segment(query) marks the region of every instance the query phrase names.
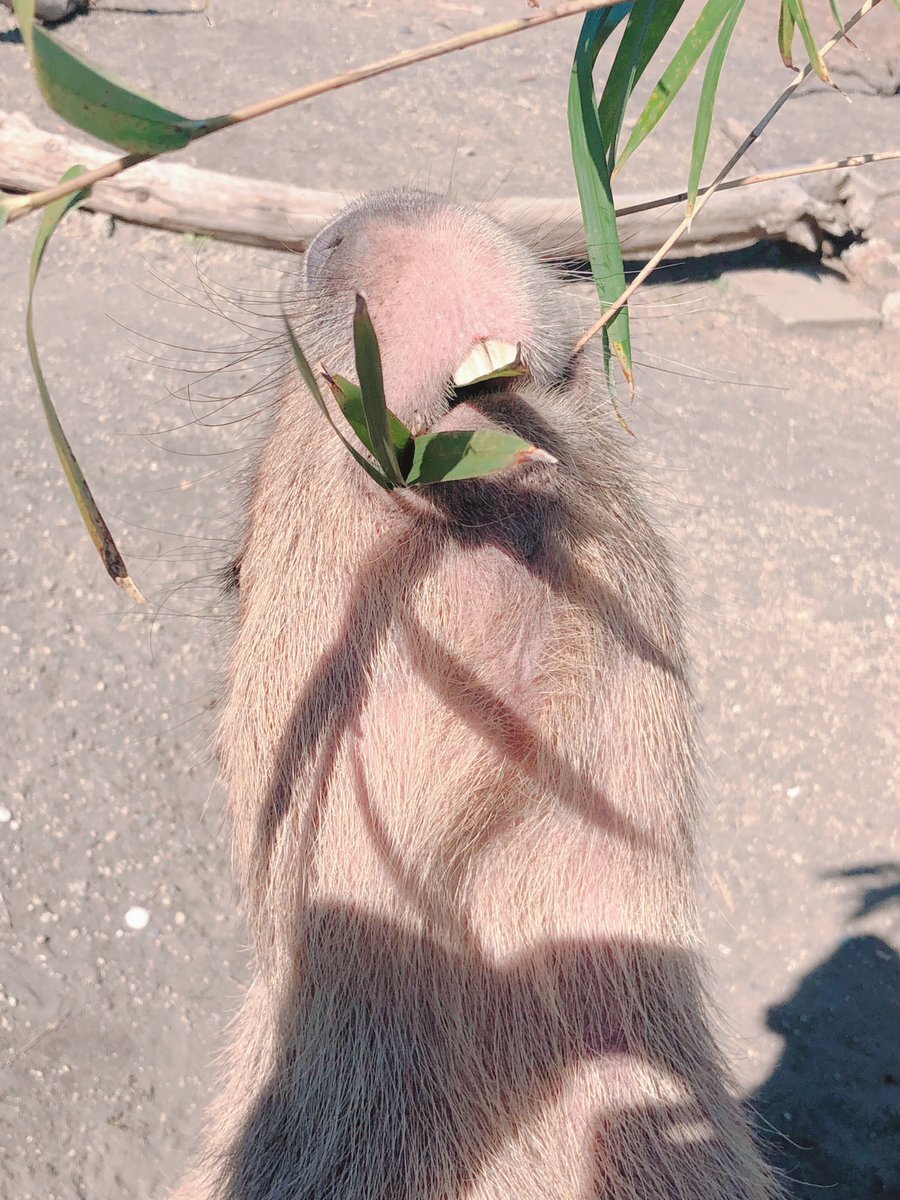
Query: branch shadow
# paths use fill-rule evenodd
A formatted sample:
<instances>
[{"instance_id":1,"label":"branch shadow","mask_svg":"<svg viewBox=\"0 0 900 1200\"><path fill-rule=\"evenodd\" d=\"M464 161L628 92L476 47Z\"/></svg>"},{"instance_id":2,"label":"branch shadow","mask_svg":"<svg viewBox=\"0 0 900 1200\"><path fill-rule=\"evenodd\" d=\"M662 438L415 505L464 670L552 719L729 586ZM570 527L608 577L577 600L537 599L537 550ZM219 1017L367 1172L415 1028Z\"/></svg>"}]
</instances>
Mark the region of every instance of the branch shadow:
<instances>
[{"instance_id":1,"label":"branch shadow","mask_svg":"<svg viewBox=\"0 0 900 1200\"><path fill-rule=\"evenodd\" d=\"M453 949L430 936L350 906L324 903L309 906L302 923L304 943L311 949L282 1017L279 1060L258 1098L228 1165L223 1198L246 1200L264 1195L321 1200L348 1195L413 1200L460 1200L518 1137L527 1139L511 1157L534 1154L527 1141L544 1115L542 1164L552 1196L553 1179L582 1172L581 1191L602 1196L646 1200L669 1196L722 1194L737 1199L763 1194L754 1186L749 1144L734 1136L735 1103L726 1095L695 985L697 971L690 952L630 941L550 943L504 967L493 966L471 947ZM600 1111L571 1098L572 1071L602 1060L610 1103ZM656 1068L677 1084L677 1100L643 1082L632 1087L631 1072L642 1065ZM559 1160L568 1153L593 1165ZM560 1010L581 1020L561 1022Z\"/></svg>"},{"instance_id":2,"label":"branch shadow","mask_svg":"<svg viewBox=\"0 0 900 1200\"><path fill-rule=\"evenodd\" d=\"M802 273L814 279L833 278L844 281L845 277L823 257L822 252L810 250L788 242L762 239L742 248L706 252L664 261L643 285L651 291L656 287L700 283L714 283L736 271L742 272L772 269ZM582 259L564 263L565 271L574 279L583 278L586 282L592 279L590 264ZM851 234L828 237L830 257L834 258L859 238ZM627 245L622 248L626 256L623 263L626 280L634 276L646 263L646 257L628 257Z\"/></svg>"},{"instance_id":3,"label":"branch shadow","mask_svg":"<svg viewBox=\"0 0 900 1200\"><path fill-rule=\"evenodd\" d=\"M858 904L850 919L859 919L869 915L896 901L900 903L900 863L892 861L873 863L825 873L823 878L831 880L857 880L871 883L875 886L862 888Z\"/></svg>"},{"instance_id":4,"label":"branch shadow","mask_svg":"<svg viewBox=\"0 0 900 1200\"><path fill-rule=\"evenodd\" d=\"M165 9L153 7L131 6L101 3L95 5L94 11L101 14L105 13L135 16L169 17L176 16L204 16L204 9L202 4L198 7L188 7Z\"/></svg>"},{"instance_id":5,"label":"branch shadow","mask_svg":"<svg viewBox=\"0 0 900 1200\"><path fill-rule=\"evenodd\" d=\"M257 823L255 861L269 867L281 828L300 788L311 797L303 842L315 830L344 736L353 731L372 689L371 665L384 638L394 631L402 632L409 661L446 705L528 776L558 779L561 800L577 799L579 811L631 845L652 845L652 836L614 808L593 780L567 759L516 706L485 684L468 665L420 625L410 598L450 546L493 547L573 604L584 605L589 596L592 614L611 641L678 680L683 680L683 665L653 638L627 600L586 575L566 545L562 530L578 528L565 495L551 495L530 485L536 475L525 472L517 483L477 480L444 485L429 496L427 513L411 504L396 526L376 544L357 572L347 598L339 633L325 651L297 699L282 736L278 758ZM494 398L493 411L504 411L504 426L548 449L563 463L568 449L525 401ZM441 523L441 538L433 536L436 521Z\"/></svg>"}]
</instances>

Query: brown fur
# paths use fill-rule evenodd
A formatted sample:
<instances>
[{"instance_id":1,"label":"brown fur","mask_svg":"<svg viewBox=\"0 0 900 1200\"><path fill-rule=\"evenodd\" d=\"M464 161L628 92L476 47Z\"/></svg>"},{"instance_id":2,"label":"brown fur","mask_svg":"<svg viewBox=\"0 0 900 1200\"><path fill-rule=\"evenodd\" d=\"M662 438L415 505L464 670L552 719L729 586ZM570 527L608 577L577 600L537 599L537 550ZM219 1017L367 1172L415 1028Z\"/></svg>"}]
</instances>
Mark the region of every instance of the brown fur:
<instances>
[{"instance_id":1,"label":"brown fur","mask_svg":"<svg viewBox=\"0 0 900 1200\"><path fill-rule=\"evenodd\" d=\"M234 822L235 861L256 956L256 977L231 1035L228 1080L210 1116L205 1155L181 1194L235 1200L760 1200L775 1193L734 1102L707 1028L691 898L696 806L694 712L686 677L679 608L664 549L644 515L600 387L587 364L573 365L559 281L507 232L475 211L420 192L372 196L326 227L310 251L296 329L310 360L352 375L351 320L354 291L365 293L380 340L389 405L420 428L509 428L550 451L560 464L522 467L491 479L385 494L352 462L298 381L285 390L259 463L240 560L239 616L219 745ZM474 338L521 342L529 377L453 405L448 380Z\"/></svg>"}]
</instances>

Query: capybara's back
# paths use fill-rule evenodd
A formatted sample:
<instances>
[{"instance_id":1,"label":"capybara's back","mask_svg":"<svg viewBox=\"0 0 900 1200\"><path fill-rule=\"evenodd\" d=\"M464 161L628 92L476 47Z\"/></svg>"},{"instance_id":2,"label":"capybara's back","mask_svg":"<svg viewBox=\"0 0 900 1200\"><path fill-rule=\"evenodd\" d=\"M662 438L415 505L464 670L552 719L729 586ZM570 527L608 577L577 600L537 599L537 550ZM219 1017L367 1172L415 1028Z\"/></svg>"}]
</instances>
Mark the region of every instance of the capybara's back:
<instances>
[{"instance_id":1,"label":"capybara's back","mask_svg":"<svg viewBox=\"0 0 900 1200\"><path fill-rule=\"evenodd\" d=\"M694 713L685 668L679 607L665 552L644 514L604 391L590 363L573 359L574 336L559 279L510 233L474 209L428 193L395 191L364 198L327 226L312 244L291 320L309 361L351 376L354 295L365 295L380 344L388 406L415 430L499 429L523 436L548 456L482 479L385 492L360 470L297 377L285 388L261 454L236 567L238 618L218 747L230 793L236 864L256 959L256 977L232 1031L226 1087L211 1111L205 1153L182 1195L241 1200L755 1200L775 1194L727 1086L707 1025L691 898L695 809ZM525 375L472 383L517 355Z\"/></svg>"}]
</instances>

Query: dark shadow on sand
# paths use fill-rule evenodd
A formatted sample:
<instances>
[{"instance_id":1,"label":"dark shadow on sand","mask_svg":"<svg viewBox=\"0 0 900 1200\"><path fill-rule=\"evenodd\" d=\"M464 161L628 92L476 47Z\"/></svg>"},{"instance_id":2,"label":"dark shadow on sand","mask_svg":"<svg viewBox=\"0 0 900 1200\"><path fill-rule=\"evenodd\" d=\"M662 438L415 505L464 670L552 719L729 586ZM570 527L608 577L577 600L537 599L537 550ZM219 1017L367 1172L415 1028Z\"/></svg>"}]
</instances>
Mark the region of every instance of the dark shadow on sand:
<instances>
[{"instance_id":1,"label":"dark shadow on sand","mask_svg":"<svg viewBox=\"0 0 900 1200\"><path fill-rule=\"evenodd\" d=\"M784 1039L783 1052L770 1077L748 1101L773 1164L785 1173L790 1194L800 1200L900 1200L900 954L882 938L870 935L850 937L803 979L792 996L768 1010L768 1027ZM887 882L863 895L857 915L898 900L895 864L886 864L893 869ZM864 881L885 879L884 863L872 868L853 868L839 875Z\"/></svg>"},{"instance_id":2,"label":"dark shadow on sand","mask_svg":"<svg viewBox=\"0 0 900 1200\"><path fill-rule=\"evenodd\" d=\"M677 257L677 246L672 258L663 262L647 280L645 287L651 290L655 287L678 285L688 283L710 283L726 278L733 270L742 272L769 269L774 269L797 272L814 278L833 277L844 280L845 276L828 264L821 254L787 242L763 240L739 249ZM592 278L589 262L571 261L564 264L565 270L574 278L582 277L589 282ZM623 248L626 280L631 279L645 264L647 258L629 258L627 243ZM848 236L833 239L830 255L835 256L857 239Z\"/></svg>"}]
</instances>

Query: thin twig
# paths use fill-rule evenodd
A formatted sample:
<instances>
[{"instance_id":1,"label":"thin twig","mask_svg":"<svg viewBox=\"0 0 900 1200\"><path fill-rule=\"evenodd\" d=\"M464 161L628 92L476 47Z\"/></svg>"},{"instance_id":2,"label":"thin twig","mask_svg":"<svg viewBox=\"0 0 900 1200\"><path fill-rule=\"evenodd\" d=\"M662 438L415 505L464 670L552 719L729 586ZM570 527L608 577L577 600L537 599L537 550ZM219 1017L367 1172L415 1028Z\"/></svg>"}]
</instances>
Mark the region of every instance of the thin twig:
<instances>
[{"instance_id":1,"label":"thin twig","mask_svg":"<svg viewBox=\"0 0 900 1200\"><path fill-rule=\"evenodd\" d=\"M612 7L621 0L571 0L553 8L472 31L420 48L402 52L388 58L300 88L275 98L258 102L233 111L224 118L230 126L331 91L407 66L543 25L570 16L601 8Z\"/></svg>"},{"instance_id":2,"label":"thin twig","mask_svg":"<svg viewBox=\"0 0 900 1200\"><path fill-rule=\"evenodd\" d=\"M219 131L341 88L418 63L544 25L560 19L615 5L621 0L569 0L552 8L523 17L488 26L392 56L304 86L275 97L248 105L210 121L207 127L194 136L193 141ZM111 161L70 181L22 197L19 201L9 204L9 222L19 219L28 213L83 188L112 177L139 163L158 157L161 151L151 154L130 154Z\"/></svg>"},{"instance_id":3,"label":"thin twig","mask_svg":"<svg viewBox=\"0 0 900 1200\"><path fill-rule=\"evenodd\" d=\"M4 1065L8 1068L12 1063L32 1049L42 1041L60 1028L70 1016L70 1010L65 1010L58 1017L17 1049L13 1050L8 1056Z\"/></svg>"},{"instance_id":4,"label":"thin twig","mask_svg":"<svg viewBox=\"0 0 900 1200\"><path fill-rule=\"evenodd\" d=\"M595 335L615 317L656 268L672 247L690 226L697 215L731 172L736 164L758 138L779 110L813 71L812 65L808 64L788 84L764 116L750 132L712 182L698 198L692 214L685 217L611 306L606 308L602 316L576 343L574 352L579 353ZM861 7L827 43L820 48L820 56L825 57L866 14L879 4L882 0L866 0Z\"/></svg>"},{"instance_id":5,"label":"thin twig","mask_svg":"<svg viewBox=\"0 0 900 1200\"><path fill-rule=\"evenodd\" d=\"M878 162L900 159L900 148L886 151L853 155L831 162L809 164L746 176L723 183L716 188L717 191L726 191L761 183L815 173L847 168L854 168ZM618 208L615 209L617 217L632 215L686 201L688 197L687 191ZM698 191L698 198L711 190L711 186Z\"/></svg>"}]
</instances>

